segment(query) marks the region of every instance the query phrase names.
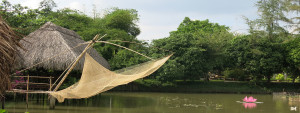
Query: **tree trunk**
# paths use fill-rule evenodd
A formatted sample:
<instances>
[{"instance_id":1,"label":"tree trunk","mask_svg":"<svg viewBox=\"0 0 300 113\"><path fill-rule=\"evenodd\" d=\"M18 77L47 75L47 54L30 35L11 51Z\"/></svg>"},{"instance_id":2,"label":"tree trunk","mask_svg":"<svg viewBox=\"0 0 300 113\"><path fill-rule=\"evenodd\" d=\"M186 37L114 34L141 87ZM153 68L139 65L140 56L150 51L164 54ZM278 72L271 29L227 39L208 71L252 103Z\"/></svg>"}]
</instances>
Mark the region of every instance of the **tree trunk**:
<instances>
[{"instance_id":1,"label":"tree trunk","mask_svg":"<svg viewBox=\"0 0 300 113\"><path fill-rule=\"evenodd\" d=\"M271 76L268 76L267 78L267 82L270 83L271 81Z\"/></svg>"},{"instance_id":2,"label":"tree trunk","mask_svg":"<svg viewBox=\"0 0 300 113\"><path fill-rule=\"evenodd\" d=\"M209 75L207 73L205 76L205 81L208 82L209 82Z\"/></svg>"},{"instance_id":3,"label":"tree trunk","mask_svg":"<svg viewBox=\"0 0 300 113\"><path fill-rule=\"evenodd\" d=\"M294 85L296 77L293 77L292 82Z\"/></svg>"},{"instance_id":4,"label":"tree trunk","mask_svg":"<svg viewBox=\"0 0 300 113\"><path fill-rule=\"evenodd\" d=\"M1 97L1 100L0 98L2 105L2 107L0 108L5 109L5 97Z\"/></svg>"}]
</instances>

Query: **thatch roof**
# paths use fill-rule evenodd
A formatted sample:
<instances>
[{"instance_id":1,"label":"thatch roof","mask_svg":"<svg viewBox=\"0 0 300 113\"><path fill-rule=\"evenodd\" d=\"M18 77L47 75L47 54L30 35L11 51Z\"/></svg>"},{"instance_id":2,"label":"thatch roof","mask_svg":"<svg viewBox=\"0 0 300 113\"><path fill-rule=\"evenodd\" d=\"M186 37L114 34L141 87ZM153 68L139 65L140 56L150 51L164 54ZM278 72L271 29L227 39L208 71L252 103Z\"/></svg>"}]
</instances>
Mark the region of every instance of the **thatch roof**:
<instances>
[{"instance_id":1,"label":"thatch roof","mask_svg":"<svg viewBox=\"0 0 300 113\"><path fill-rule=\"evenodd\" d=\"M81 37L73 31L61 27L54 24L49 21L37 30L31 33L22 40L20 42L26 51L20 50L20 59L18 60L19 68L26 68L43 61L47 60L51 57L60 53L67 50L68 51L44 63L39 64L36 68L40 68L58 70L64 70L75 60L77 56L79 56L87 45L86 44L74 49L70 49L81 43L83 43L86 41L81 40ZM104 58L99 55L95 49L91 48L88 51L91 56L103 66L109 69L110 67L108 63ZM80 60L80 61L74 69L75 70L80 70L83 68L84 58Z\"/></svg>"},{"instance_id":2,"label":"thatch roof","mask_svg":"<svg viewBox=\"0 0 300 113\"><path fill-rule=\"evenodd\" d=\"M18 41L21 38L17 35L16 34L2 19L0 15L0 97L2 97L5 90L10 88L10 82L9 75L11 74L12 64L14 64L15 57L17 49L17 47L20 47L20 45Z\"/></svg>"}]
</instances>

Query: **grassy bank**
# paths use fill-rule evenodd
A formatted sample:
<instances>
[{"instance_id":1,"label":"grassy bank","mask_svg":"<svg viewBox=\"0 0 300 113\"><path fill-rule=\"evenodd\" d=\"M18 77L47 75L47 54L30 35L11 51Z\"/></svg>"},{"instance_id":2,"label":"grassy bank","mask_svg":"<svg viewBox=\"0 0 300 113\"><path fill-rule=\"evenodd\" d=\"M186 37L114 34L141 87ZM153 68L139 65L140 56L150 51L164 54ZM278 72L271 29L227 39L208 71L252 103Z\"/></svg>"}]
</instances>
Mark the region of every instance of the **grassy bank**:
<instances>
[{"instance_id":1,"label":"grassy bank","mask_svg":"<svg viewBox=\"0 0 300 113\"><path fill-rule=\"evenodd\" d=\"M263 94L269 94L273 92L280 92L284 91L289 92L300 92L300 83L270 83L262 82L258 83L248 82L237 82L215 81L206 82L202 81L178 81L174 83L168 83L162 84L158 82L149 80L139 80L141 81L136 81L126 85L120 86L116 88L115 88L111 91L124 91L145 92L164 92L197 93L242 93Z\"/></svg>"}]
</instances>

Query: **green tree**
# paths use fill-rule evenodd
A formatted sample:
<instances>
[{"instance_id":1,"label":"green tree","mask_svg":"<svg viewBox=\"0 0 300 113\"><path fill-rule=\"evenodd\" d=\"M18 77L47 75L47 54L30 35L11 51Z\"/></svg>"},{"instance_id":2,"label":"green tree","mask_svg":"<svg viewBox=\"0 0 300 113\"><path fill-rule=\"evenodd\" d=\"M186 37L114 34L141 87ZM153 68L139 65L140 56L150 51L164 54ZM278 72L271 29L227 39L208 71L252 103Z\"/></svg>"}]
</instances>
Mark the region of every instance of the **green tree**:
<instances>
[{"instance_id":1,"label":"green tree","mask_svg":"<svg viewBox=\"0 0 300 113\"><path fill-rule=\"evenodd\" d=\"M28 35L31 32L35 30L45 23L45 22L53 20L52 18L48 18L47 16L41 15L42 14L40 10L38 9L29 9L28 7L24 7L19 4L11 5L8 1L4 0L0 5L0 8L5 11L1 11L0 13L8 23L8 24L14 28L15 28L15 30L24 35Z\"/></svg>"},{"instance_id":2,"label":"green tree","mask_svg":"<svg viewBox=\"0 0 300 113\"><path fill-rule=\"evenodd\" d=\"M293 16L288 19L284 21L290 24L290 27L294 27L294 32L295 32L299 33L300 29L300 25L299 27L300 21L299 13L300 9L300 4L299 0L284 0L285 2L281 5L285 5L287 7L287 11L288 13L292 13L295 14L295 13L298 15L291 15Z\"/></svg>"},{"instance_id":3,"label":"green tree","mask_svg":"<svg viewBox=\"0 0 300 113\"><path fill-rule=\"evenodd\" d=\"M195 43L195 39L191 34L187 33L182 33L184 34L174 34L167 38L155 40L153 42L153 46L156 47L161 48L175 52L175 54L170 58L172 59L165 64L159 72L162 73L157 77L161 80L168 81L172 81L175 79L188 79L192 80L199 79L200 76L204 74L207 69L202 69L207 67L206 66L206 59L204 55L203 55L206 50L201 47L202 46ZM170 72L163 72L167 70L171 70L175 71L171 73L177 73L178 77L167 77L170 76L176 76L174 75L169 75ZM174 68L176 69L165 69L170 67L172 65L177 65L170 68ZM173 79L161 79L163 78L175 78ZM155 56L157 55L158 57L158 54L154 54ZM179 75L179 74L183 74L184 75ZM156 52L156 48L154 48L155 50ZM203 65L201 64L205 64L205 66Z\"/></svg>"},{"instance_id":4,"label":"green tree","mask_svg":"<svg viewBox=\"0 0 300 113\"><path fill-rule=\"evenodd\" d=\"M294 39L289 41L288 43L284 44L285 50L285 52L286 66L285 70L287 73L292 75L293 83L298 76L299 76L300 70L300 40L299 35L295 35L295 38Z\"/></svg>"},{"instance_id":5,"label":"green tree","mask_svg":"<svg viewBox=\"0 0 300 113\"><path fill-rule=\"evenodd\" d=\"M149 59L147 59L147 58L131 52L132 51L124 50L119 50L113 58L109 60L110 66L111 64L111 69L114 70L122 69L122 68L131 66L145 62L145 61L149 61ZM141 50L137 50L142 53L145 51Z\"/></svg>"},{"instance_id":6,"label":"green tree","mask_svg":"<svg viewBox=\"0 0 300 113\"><path fill-rule=\"evenodd\" d=\"M288 20L288 19L285 14L285 11L287 11L287 8L284 4L283 0L259 0L256 4L259 14L258 13L259 18L252 21L253 20L246 19L247 23L250 27L250 30L249 30L252 35L257 34L259 30L260 31L259 35L264 35L272 42L276 42L278 38L279 34L287 36L286 35L288 32L279 24L281 20L282 21Z\"/></svg>"},{"instance_id":7,"label":"green tree","mask_svg":"<svg viewBox=\"0 0 300 113\"><path fill-rule=\"evenodd\" d=\"M95 18L91 25L89 29L85 30L85 31L89 30L90 31L83 33L86 35L90 35L91 37L95 33L107 34L107 36L101 40L107 41L112 40L127 41L131 42L142 43L136 39L136 37L140 32L140 31L136 23L137 23L139 19L138 16L137 11L133 9L121 9L115 8L109 11L108 11L106 15L102 18ZM104 58L108 59L112 64L111 68L118 69L139 63L145 60L138 55L131 55L132 53L128 51L115 46L107 44L96 44L95 48L102 54ZM114 43L135 50L143 50L138 52L148 53L147 52L146 47L135 44L122 42L112 42ZM121 60L121 57L125 58L126 55L128 58L132 58L131 60L127 60L127 64L125 64L124 60ZM117 62L122 62L124 63L117 64ZM134 62L133 59L138 59ZM128 54L123 53L128 52ZM138 60L141 59L143 60Z\"/></svg>"},{"instance_id":8,"label":"green tree","mask_svg":"<svg viewBox=\"0 0 300 113\"><path fill-rule=\"evenodd\" d=\"M132 9L120 9L116 8L109 10L105 16L103 17L92 18L78 11L69 9L68 8L55 10L56 4L53 0L44 0L40 3L40 7L37 9L31 9L24 7L19 4L13 5L8 2L9 1L4 0L0 5L1 10L4 10L0 14L3 15L9 24L23 35L27 35L37 29L45 23L50 21L58 25L76 32L87 41L91 40L97 33L102 35L107 34L102 40L107 41L112 40L131 41L129 42L143 43L135 38L140 33L140 29L137 25L139 18L136 10ZM119 69L125 67L143 62L145 59L138 55L134 55L128 51L112 45L100 43L95 45L94 48L106 58L110 62L112 63L111 67L114 69ZM113 42L122 46L136 50L142 50L139 52L147 53L146 46L143 46L135 44L120 42ZM121 59L123 58L127 60ZM120 62L119 64L116 62Z\"/></svg>"},{"instance_id":9,"label":"green tree","mask_svg":"<svg viewBox=\"0 0 300 113\"><path fill-rule=\"evenodd\" d=\"M7 19L8 16L10 16L10 13L8 13L13 11L11 11L12 9L12 4L6 0L2 0L1 7L0 5L1 11L1 13L0 11L2 18Z\"/></svg>"},{"instance_id":10,"label":"green tree","mask_svg":"<svg viewBox=\"0 0 300 113\"><path fill-rule=\"evenodd\" d=\"M91 26L93 19L90 17L77 11L66 8L64 9L58 10L54 12L47 16L48 20L53 20L51 21L58 25L68 29L72 30L76 32L80 35L81 35L81 33ZM93 37L92 38L97 34L95 33ZM92 28L95 29L97 28Z\"/></svg>"},{"instance_id":11,"label":"green tree","mask_svg":"<svg viewBox=\"0 0 300 113\"><path fill-rule=\"evenodd\" d=\"M109 11L109 12L104 18L105 22L104 25L109 29L118 29L126 31L129 34L135 37L140 34L140 30L136 24L139 20L137 11L133 9L121 9L115 8L111 10L113 11Z\"/></svg>"},{"instance_id":12,"label":"green tree","mask_svg":"<svg viewBox=\"0 0 300 113\"><path fill-rule=\"evenodd\" d=\"M223 63L221 59L225 57L225 53L223 47L226 47L227 43L234 36L228 32L229 28L215 23L211 23L207 20L202 21L198 20L190 20L187 16L177 29L177 31L170 32L170 36L162 39L154 40L152 44L155 47L161 48L175 52L174 56L171 58L172 64L174 68L178 68L178 70L175 69L169 69L175 71L174 73L179 73L184 75L176 77L158 77L161 78L177 78L188 79L193 80L201 78L199 77L204 77L208 79L208 72L218 68L215 67L222 67ZM164 65L159 72L166 74L160 74L160 76L175 76L167 74L170 72L164 72L165 68L169 66L168 68L172 68L170 67L167 61L166 67Z\"/></svg>"},{"instance_id":13,"label":"green tree","mask_svg":"<svg viewBox=\"0 0 300 113\"><path fill-rule=\"evenodd\" d=\"M57 7L56 3L52 0L44 0L40 2L39 9L40 9L42 13L40 14L46 15L51 13L52 11L53 13L53 8Z\"/></svg>"},{"instance_id":14,"label":"green tree","mask_svg":"<svg viewBox=\"0 0 300 113\"><path fill-rule=\"evenodd\" d=\"M236 53L235 55L231 54L231 57L235 58L239 58L237 66L242 66L240 62L243 62L244 66L243 68L251 75L259 81L262 77L266 77L269 81L273 74L277 73L281 71L284 64L284 56L282 53L284 52L284 48L282 45L285 41L289 40L289 35L288 31L284 29L280 23L281 22L289 20L286 15L287 8L285 4L284 0L259 0L256 4L259 14L259 18L252 21L253 20L246 19L250 29L249 28L250 35L246 36L243 40L247 40L247 46L246 50L241 53ZM232 46L231 50L237 50L237 47ZM241 42L236 42L237 46ZM242 59L246 62L239 60ZM246 55L248 57L243 57Z\"/></svg>"},{"instance_id":15,"label":"green tree","mask_svg":"<svg viewBox=\"0 0 300 113\"><path fill-rule=\"evenodd\" d=\"M282 53L284 52L282 45L283 44L277 43L271 43L267 40L261 44L259 49L264 53L260 59L260 65L261 69L260 69L262 73L265 77L267 77L269 83L271 78L274 74L282 72L283 65L284 61L284 57Z\"/></svg>"},{"instance_id":16,"label":"green tree","mask_svg":"<svg viewBox=\"0 0 300 113\"><path fill-rule=\"evenodd\" d=\"M260 80L264 77L266 77L269 82L273 74L277 73L282 72L282 68L284 64L284 57L282 53L284 52L283 47L279 44L273 43L268 40L268 38L256 37L250 36L252 35L249 35L245 36L239 36L232 40L231 46L227 49L227 53L229 54L230 58L234 65L233 68L240 68L246 71L246 74L248 74L256 80Z\"/></svg>"},{"instance_id":17,"label":"green tree","mask_svg":"<svg viewBox=\"0 0 300 113\"><path fill-rule=\"evenodd\" d=\"M163 67L156 72L155 73L154 75L158 75L154 77L156 78L155 79L164 83L169 82L173 82L175 80L179 80L184 78L184 72L185 66L180 64L175 60L177 59L169 59L167 63L163 65Z\"/></svg>"}]
</instances>

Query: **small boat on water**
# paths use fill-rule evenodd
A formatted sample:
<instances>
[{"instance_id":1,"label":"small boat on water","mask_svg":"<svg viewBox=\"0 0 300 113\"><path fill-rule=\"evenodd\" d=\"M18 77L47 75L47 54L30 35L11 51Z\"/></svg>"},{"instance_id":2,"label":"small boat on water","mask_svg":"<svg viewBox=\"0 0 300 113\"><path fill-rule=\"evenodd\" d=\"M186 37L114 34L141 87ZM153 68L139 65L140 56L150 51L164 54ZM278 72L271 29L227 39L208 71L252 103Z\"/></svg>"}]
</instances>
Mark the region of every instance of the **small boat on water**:
<instances>
[{"instance_id":1,"label":"small boat on water","mask_svg":"<svg viewBox=\"0 0 300 113\"><path fill-rule=\"evenodd\" d=\"M235 102L242 103L264 103L262 102L255 102L258 100L252 97L253 96L247 97L247 96L242 100L244 101L237 101Z\"/></svg>"},{"instance_id":2,"label":"small boat on water","mask_svg":"<svg viewBox=\"0 0 300 113\"><path fill-rule=\"evenodd\" d=\"M249 103L253 103L256 102L257 99L256 99L251 96L249 98L246 96L243 100L243 102Z\"/></svg>"}]
</instances>

